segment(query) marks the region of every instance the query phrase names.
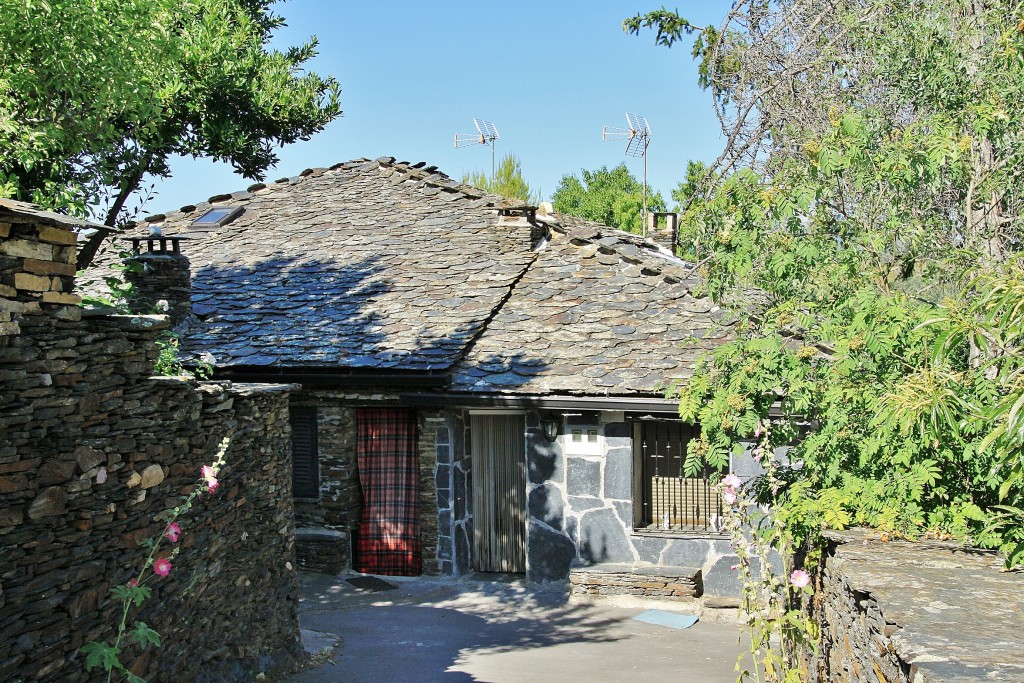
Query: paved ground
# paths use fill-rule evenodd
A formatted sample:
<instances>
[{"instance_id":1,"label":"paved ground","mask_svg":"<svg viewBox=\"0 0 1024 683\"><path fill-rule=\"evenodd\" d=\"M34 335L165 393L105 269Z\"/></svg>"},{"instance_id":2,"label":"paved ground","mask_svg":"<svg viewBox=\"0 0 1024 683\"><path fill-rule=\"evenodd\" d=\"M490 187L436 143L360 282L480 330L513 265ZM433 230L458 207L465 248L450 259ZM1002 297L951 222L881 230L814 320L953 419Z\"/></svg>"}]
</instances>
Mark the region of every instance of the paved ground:
<instances>
[{"instance_id":1,"label":"paved ground","mask_svg":"<svg viewBox=\"0 0 1024 683\"><path fill-rule=\"evenodd\" d=\"M396 681L483 681L498 683L541 680L586 683L665 680L699 683L735 682L734 664L740 649L738 625L704 620L683 631L632 619L643 610L566 604L562 593L529 591L516 581L387 578L397 589L375 592L356 588L344 580L352 576L303 575L301 616L304 644L310 652L334 646L332 661L284 679L284 683L372 683Z\"/></svg>"}]
</instances>

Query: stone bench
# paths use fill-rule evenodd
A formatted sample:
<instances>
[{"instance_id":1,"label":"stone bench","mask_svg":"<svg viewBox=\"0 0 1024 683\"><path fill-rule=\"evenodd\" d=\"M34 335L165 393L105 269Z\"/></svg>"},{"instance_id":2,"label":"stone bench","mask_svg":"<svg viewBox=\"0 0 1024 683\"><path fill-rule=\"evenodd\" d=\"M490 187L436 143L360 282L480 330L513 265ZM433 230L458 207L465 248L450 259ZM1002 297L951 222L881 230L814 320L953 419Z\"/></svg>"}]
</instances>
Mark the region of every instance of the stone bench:
<instances>
[{"instance_id":1,"label":"stone bench","mask_svg":"<svg viewBox=\"0 0 1024 683\"><path fill-rule=\"evenodd\" d=\"M595 596L630 596L671 601L691 601L703 595L702 571L697 568L671 567L635 567L631 565L603 564L583 567L572 567L569 576L569 592L572 597Z\"/></svg>"}]
</instances>

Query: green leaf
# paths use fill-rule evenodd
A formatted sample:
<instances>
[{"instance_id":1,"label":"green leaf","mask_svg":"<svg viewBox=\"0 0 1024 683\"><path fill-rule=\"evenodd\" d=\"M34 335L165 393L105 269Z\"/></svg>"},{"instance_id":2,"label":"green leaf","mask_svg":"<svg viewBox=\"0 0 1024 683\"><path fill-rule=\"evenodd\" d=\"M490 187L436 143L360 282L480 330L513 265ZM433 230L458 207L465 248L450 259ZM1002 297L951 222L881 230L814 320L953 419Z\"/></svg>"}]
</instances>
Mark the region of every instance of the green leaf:
<instances>
[{"instance_id":1,"label":"green leaf","mask_svg":"<svg viewBox=\"0 0 1024 683\"><path fill-rule=\"evenodd\" d=\"M157 647L161 646L161 639L158 633L149 627L143 621L137 621L128 633L128 637L139 645L143 650L150 645Z\"/></svg>"},{"instance_id":2,"label":"green leaf","mask_svg":"<svg viewBox=\"0 0 1024 683\"><path fill-rule=\"evenodd\" d=\"M80 652L86 655L86 660L85 664L87 672L95 668L100 667L109 672L113 669L121 669L122 666L119 660L119 650L105 643L93 641L86 644L80 648Z\"/></svg>"}]
</instances>

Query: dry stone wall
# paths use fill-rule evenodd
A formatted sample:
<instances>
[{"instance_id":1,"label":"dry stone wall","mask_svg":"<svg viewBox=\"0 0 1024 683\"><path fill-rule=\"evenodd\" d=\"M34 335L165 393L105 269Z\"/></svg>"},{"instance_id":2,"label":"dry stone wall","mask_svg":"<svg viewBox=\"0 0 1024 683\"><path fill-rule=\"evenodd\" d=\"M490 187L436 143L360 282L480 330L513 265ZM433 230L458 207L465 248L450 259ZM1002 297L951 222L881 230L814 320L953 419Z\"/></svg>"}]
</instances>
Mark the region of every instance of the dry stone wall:
<instances>
[{"instance_id":1,"label":"dry stone wall","mask_svg":"<svg viewBox=\"0 0 1024 683\"><path fill-rule=\"evenodd\" d=\"M842 683L957 683L969 681L1024 681L1024 653L1020 646L1020 635L1024 630L1024 612L1020 605L1024 579L1019 572L1001 572L1001 559L996 553L934 542L881 541L876 534L859 530L829 533L830 542L813 605L815 617L823 630L819 657L811 657L808 666L814 680Z\"/></svg>"},{"instance_id":2,"label":"dry stone wall","mask_svg":"<svg viewBox=\"0 0 1024 683\"><path fill-rule=\"evenodd\" d=\"M629 596L671 601L689 601L702 596L703 592L701 570L693 568L671 567L643 567L637 568L632 565L602 565L596 568L590 567L572 568L569 578L570 595L577 598L587 596Z\"/></svg>"},{"instance_id":3,"label":"dry stone wall","mask_svg":"<svg viewBox=\"0 0 1024 683\"><path fill-rule=\"evenodd\" d=\"M0 211L0 544L0 681L98 681L99 674L86 675L78 648L90 640L112 638L117 621L109 587L127 582L146 555L139 541L159 534L163 526L152 517L176 504L196 483L200 465L210 462L227 438L227 459L217 494L201 498L194 512L180 520L184 534L169 577L149 581L154 593L136 615L163 636L163 647L142 654L128 649L123 656L136 673L154 682L250 680L256 672L288 662L300 654L297 614L298 586L295 571L287 387L214 383L150 376L158 350L154 337L167 326L167 318L152 316L83 316L73 292L74 235L57 218L26 211Z\"/></svg>"}]
</instances>

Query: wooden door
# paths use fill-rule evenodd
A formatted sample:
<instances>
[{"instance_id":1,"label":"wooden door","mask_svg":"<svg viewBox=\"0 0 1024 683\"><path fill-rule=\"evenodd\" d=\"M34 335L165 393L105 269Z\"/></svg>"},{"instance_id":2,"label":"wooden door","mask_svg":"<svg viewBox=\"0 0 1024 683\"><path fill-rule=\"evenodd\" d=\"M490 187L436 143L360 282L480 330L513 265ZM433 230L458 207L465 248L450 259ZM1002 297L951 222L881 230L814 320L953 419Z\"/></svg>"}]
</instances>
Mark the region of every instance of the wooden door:
<instances>
[{"instance_id":1,"label":"wooden door","mask_svg":"<svg viewBox=\"0 0 1024 683\"><path fill-rule=\"evenodd\" d=\"M525 538L526 530L526 483L525 416L521 414L476 414L471 416L471 453L473 473L473 565L476 571L514 573L524 573L526 569Z\"/></svg>"}]
</instances>

